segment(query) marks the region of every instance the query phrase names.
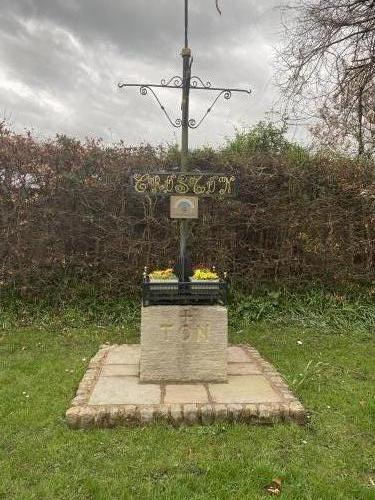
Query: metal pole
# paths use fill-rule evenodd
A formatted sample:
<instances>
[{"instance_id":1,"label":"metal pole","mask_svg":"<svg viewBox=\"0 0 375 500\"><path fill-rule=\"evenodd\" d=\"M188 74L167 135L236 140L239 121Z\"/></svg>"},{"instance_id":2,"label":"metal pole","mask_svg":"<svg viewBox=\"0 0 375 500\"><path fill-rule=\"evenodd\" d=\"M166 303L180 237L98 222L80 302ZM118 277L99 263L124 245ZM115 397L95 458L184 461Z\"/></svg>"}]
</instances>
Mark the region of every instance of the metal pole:
<instances>
[{"instance_id":1,"label":"metal pole","mask_svg":"<svg viewBox=\"0 0 375 500\"><path fill-rule=\"evenodd\" d=\"M181 146L181 172L188 172L188 149L189 145L188 141L189 127L189 99L190 89L191 67L191 51L188 45L188 0L185 0L185 45L181 53L183 60L183 75L182 98L182 104L181 108L182 112L182 123ZM182 220L180 224L180 256L182 273L181 277L184 281L186 279L185 272L186 255L187 251L188 227L188 220Z\"/></svg>"},{"instance_id":2,"label":"metal pole","mask_svg":"<svg viewBox=\"0 0 375 500\"><path fill-rule=\"evenodd\" d=\"M189 99L190 89L191 67L191 51L188 45L188 0L185 0L185 45L181 52L183 60L183 69L182 102L182 125L181 158L181 171L184 172L188 171L188 144L189 122Z\"/></svg>"}]
</instances>

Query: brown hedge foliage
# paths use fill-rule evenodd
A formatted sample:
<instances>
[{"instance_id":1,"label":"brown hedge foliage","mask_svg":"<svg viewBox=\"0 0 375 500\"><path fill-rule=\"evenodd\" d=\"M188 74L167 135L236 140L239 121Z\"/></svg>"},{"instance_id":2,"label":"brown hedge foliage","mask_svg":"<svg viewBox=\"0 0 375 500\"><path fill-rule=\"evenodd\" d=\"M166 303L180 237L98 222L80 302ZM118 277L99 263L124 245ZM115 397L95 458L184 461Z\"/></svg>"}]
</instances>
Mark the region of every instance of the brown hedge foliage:
<instances>
[{"instance_id":1,"label":"brown hedge foliage","mask_svg":"<svg viewBox=\"0 0 375 500\"><path fill-rule=\"evenodd\" d=\"M47 293L68 294L72 286L92 286L103 296L113 296L136 289L144 266L167 266L178 254L178 224L169 219L167 199L135 196L128 187L128 172L135 168L156 169L173 169L178 163L178 153L170 149L154 149L150 147L128 148L122 144L109 148L95 140L84 143L61 136L46 142L35 141L30 134L20 135L11 132L2 124L0 131L0 280L2 287L16 287L28 294L39 296ZM191 167L207 170L233 172L240 176L240 194L236 200L202 200L200 204L200 220L192 223L191 253L193 262L216 265L220 269L229 271L236 282L253 286L263 282L320 280L331 281L374 280L375 214L375 169L373 164L315 156L302 164L279 154L259 154L245 155L216 152L208 149L192 152Z\"/></svg>"}]
</instances>

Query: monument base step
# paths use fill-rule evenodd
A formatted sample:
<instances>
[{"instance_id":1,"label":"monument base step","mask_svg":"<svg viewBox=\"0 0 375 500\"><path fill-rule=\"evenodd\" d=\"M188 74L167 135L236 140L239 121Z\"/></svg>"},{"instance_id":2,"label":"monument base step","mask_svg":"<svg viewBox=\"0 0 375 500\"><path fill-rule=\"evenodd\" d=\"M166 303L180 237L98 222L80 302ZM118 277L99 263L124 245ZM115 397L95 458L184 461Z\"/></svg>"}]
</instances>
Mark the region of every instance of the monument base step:
<instances>
[{"instance_id":1,"label":"monument base step","mask_svg":"<svg viewBox=\"0 0 375 500\"><path fill-rule=\"evenodd\" d=\"M248 345L228 346L228 383L175 383L171 382L153 383L141 383L139 377L140 345L104 345L92 359L69 409L66 413L66 422L70 428L111 427L126 425L141 425L163 420L174 425L187 424L207 424L224 421L266 424L289 421L294 421L301 424L305 423L306 414L303 406L289 390L283 379L273 367L261 357L257 351Z\"/></svg>"}]
</instances>

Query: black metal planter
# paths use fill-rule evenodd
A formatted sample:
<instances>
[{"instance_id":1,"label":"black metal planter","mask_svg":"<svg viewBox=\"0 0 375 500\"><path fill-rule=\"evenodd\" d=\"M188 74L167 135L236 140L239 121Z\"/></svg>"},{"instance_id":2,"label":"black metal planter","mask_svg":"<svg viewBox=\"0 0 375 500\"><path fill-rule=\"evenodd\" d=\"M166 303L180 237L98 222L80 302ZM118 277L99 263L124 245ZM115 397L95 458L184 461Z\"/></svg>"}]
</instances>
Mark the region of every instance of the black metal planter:
<instances>
[{"instance_id":1,"label":"black metal planter","mask_svg":"<svg viewBox=\"0 0 375 500\"><path fill-rule=\"evenodd\" d=\"M159 282L155 283L151 281L145 280L142 285L142 298L144 307L156 305L226 305L228 298L228 283L223 280L211 283L209 281L203 282L182 282L174 283L169 282L163 283Z\"/></svg>"}]
</instances>

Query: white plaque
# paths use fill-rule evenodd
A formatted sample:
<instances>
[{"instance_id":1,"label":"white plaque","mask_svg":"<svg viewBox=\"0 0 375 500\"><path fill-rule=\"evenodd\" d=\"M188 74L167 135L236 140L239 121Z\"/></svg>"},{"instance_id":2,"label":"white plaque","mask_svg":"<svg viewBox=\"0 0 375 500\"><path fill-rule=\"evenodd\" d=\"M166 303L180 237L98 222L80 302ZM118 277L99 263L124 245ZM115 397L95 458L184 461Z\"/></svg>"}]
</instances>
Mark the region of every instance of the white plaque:
<instances>
[{"instance_id":1,"label":"white plaque","mask_svg":"<svg viewBox=\"0 0 375 500\"><path fill-rule=\"evenodd\" d=\"M198 196L171 196L170 207L170 217L180 219L194 219L198 218Z\"/></svg>"}]
</instances>

